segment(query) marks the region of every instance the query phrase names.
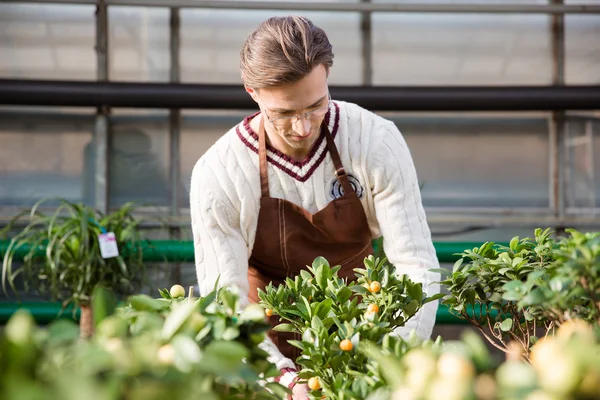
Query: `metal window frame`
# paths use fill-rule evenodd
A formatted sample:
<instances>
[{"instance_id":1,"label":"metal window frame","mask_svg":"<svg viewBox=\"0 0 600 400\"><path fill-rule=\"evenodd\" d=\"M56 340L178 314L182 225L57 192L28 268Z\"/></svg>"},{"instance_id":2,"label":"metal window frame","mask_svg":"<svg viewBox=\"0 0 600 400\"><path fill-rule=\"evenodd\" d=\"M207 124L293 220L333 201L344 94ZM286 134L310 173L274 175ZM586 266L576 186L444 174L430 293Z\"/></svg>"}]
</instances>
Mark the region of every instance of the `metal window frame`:
<instances>
[{"instance_id":1,"label":"metal window frame","mask_svg":"<svg viewBox=\"0 0 600 400\"><path fill-rule=\"evenodd\" d=\"M363 60L362 86L372 86L372 68L371 17L373 12L416 13L483 13L506 14L547 14L551 16L550 28L553 59L553 84L558 87L564 87L565 51L565 37L564 14L600 14L600 5L565 5L563 0L549 0L548 4L438 4L374 3L370 0L362 0L358 3L340 2L307 2L291 1L287 2L245 1L241 2L222 0L205 1L189 0L0 0L0 4L19 3L77 5L96 5L96 33L95 46L98 82L109 82L108 6L165 7L170 8L170 84L180 84L180 8L204 8L238 10L279 10L353 12L361 13L362 56ZM566 126L564 110L553 110L550 133L551 152L549 169L551 180L549 198L550 210L556 225L570 218L577 219L584 210L565 207L565 146ZM96 163L95 186L95 206L103 211L109 210L108 151L110 136L110 106L98 106L95 114L94 133ZM169 214L174 221L180 219L183 209L179 206L180 154L181 108L170 108L169 113L169 152L170 156L169 175L172 183L171 188ZM495 210L486 208L478 211L494 214L526 214L530 209ZM595 217L597 209L592 211Z\"/></svg>"}]
</instances>

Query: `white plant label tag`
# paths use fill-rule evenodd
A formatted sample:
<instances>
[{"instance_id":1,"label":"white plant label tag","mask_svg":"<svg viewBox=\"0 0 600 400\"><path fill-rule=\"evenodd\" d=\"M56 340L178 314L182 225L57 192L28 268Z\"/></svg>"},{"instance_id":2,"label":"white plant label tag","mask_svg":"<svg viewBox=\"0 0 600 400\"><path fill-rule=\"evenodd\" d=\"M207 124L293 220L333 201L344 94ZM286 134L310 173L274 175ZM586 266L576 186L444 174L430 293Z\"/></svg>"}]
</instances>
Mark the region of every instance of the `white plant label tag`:
<instances>
[{"instance_id":1,"label":"white plant label tag","mask_svg":"<svg viewBox=\"0 0 600 400\"><path fill-rule=\"evenodd\" d=\"M117 243L114 232L107 232L109 233L99 234L99 242L102 259L103 257L105 259L119 256L119 253Z\"/></svg>"}]
</instances>

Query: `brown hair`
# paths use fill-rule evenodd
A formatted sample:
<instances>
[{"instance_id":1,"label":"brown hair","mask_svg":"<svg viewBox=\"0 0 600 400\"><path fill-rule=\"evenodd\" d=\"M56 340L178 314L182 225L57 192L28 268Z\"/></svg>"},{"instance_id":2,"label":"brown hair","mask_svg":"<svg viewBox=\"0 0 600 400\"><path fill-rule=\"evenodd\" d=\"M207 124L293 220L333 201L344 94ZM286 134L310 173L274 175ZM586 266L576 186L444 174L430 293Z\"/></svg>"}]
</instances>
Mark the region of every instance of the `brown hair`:
<instances>
[{"instance_id":1,"label":"brown hair","mask_svg":"<svg viewBox=\"0 0 600 400\"><path fill-rule=\"evenodd\" d=\"M306 76L317 66L323 64L327 69L333 65L333 57L332 46L324 30L315 26L308 18L297 16L289 16L287 17L274 17L262 22L259 26L247 39L241 51L241 76L245 86L255 89L277 86L283 84L296 82Z\"/></svg>"}]
</instances>

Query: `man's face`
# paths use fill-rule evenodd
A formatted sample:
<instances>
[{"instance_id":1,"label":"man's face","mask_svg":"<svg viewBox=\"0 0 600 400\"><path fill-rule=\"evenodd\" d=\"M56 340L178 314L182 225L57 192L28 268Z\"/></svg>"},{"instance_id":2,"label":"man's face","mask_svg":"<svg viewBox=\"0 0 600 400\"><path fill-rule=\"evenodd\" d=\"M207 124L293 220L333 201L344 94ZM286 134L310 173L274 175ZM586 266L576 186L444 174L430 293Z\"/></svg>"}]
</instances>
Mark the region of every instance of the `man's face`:
<instances>
[{"instance_id":1,"label":"man's face","mask_svg":"<svg viewBox=\"0 0 600 400\"><path fill-rule=\"evenodd\" d=\"M265 122L265 129L276 134L275 138L278 143L273 143L280 151L292 156L305 156L312 148L320 133L320 126L325 116L329 102L327 82L327 69L321 65L314 68L312 72L301 80L293 84L289 84L271 88L264 88L254 92L253 96L260 106L265 117L270 120ZM314 112L306 119L303 114Z\"/></svg>"}]
</instances>

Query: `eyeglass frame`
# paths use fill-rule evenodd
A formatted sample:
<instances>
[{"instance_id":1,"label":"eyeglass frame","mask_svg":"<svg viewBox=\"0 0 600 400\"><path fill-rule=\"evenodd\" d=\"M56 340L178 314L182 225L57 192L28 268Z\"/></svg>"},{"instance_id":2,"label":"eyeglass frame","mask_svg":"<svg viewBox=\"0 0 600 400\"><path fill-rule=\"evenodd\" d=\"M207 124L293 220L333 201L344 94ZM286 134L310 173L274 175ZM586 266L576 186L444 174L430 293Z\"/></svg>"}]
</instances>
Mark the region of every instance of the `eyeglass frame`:
<instances>
[{"instance_id":1,"label":"eyeglass frame","mask_svg":"<svg viewBox=\"0 0 600 400\"><path fill-rule=\"evenodd\" d=\"M269 117L266 107L263 110L264 113L268 121L275 126L281 127L286 125L285 122L281 125L277 125L274 121L291 121L291 125L302 119L310 120L308 116L318 111L327 110L323 116L325 116L329 110L332 101L330 92L328 90L328 100L326 105L305 113L279 117L273 118Z\"/></svg>"}]
</instances>

